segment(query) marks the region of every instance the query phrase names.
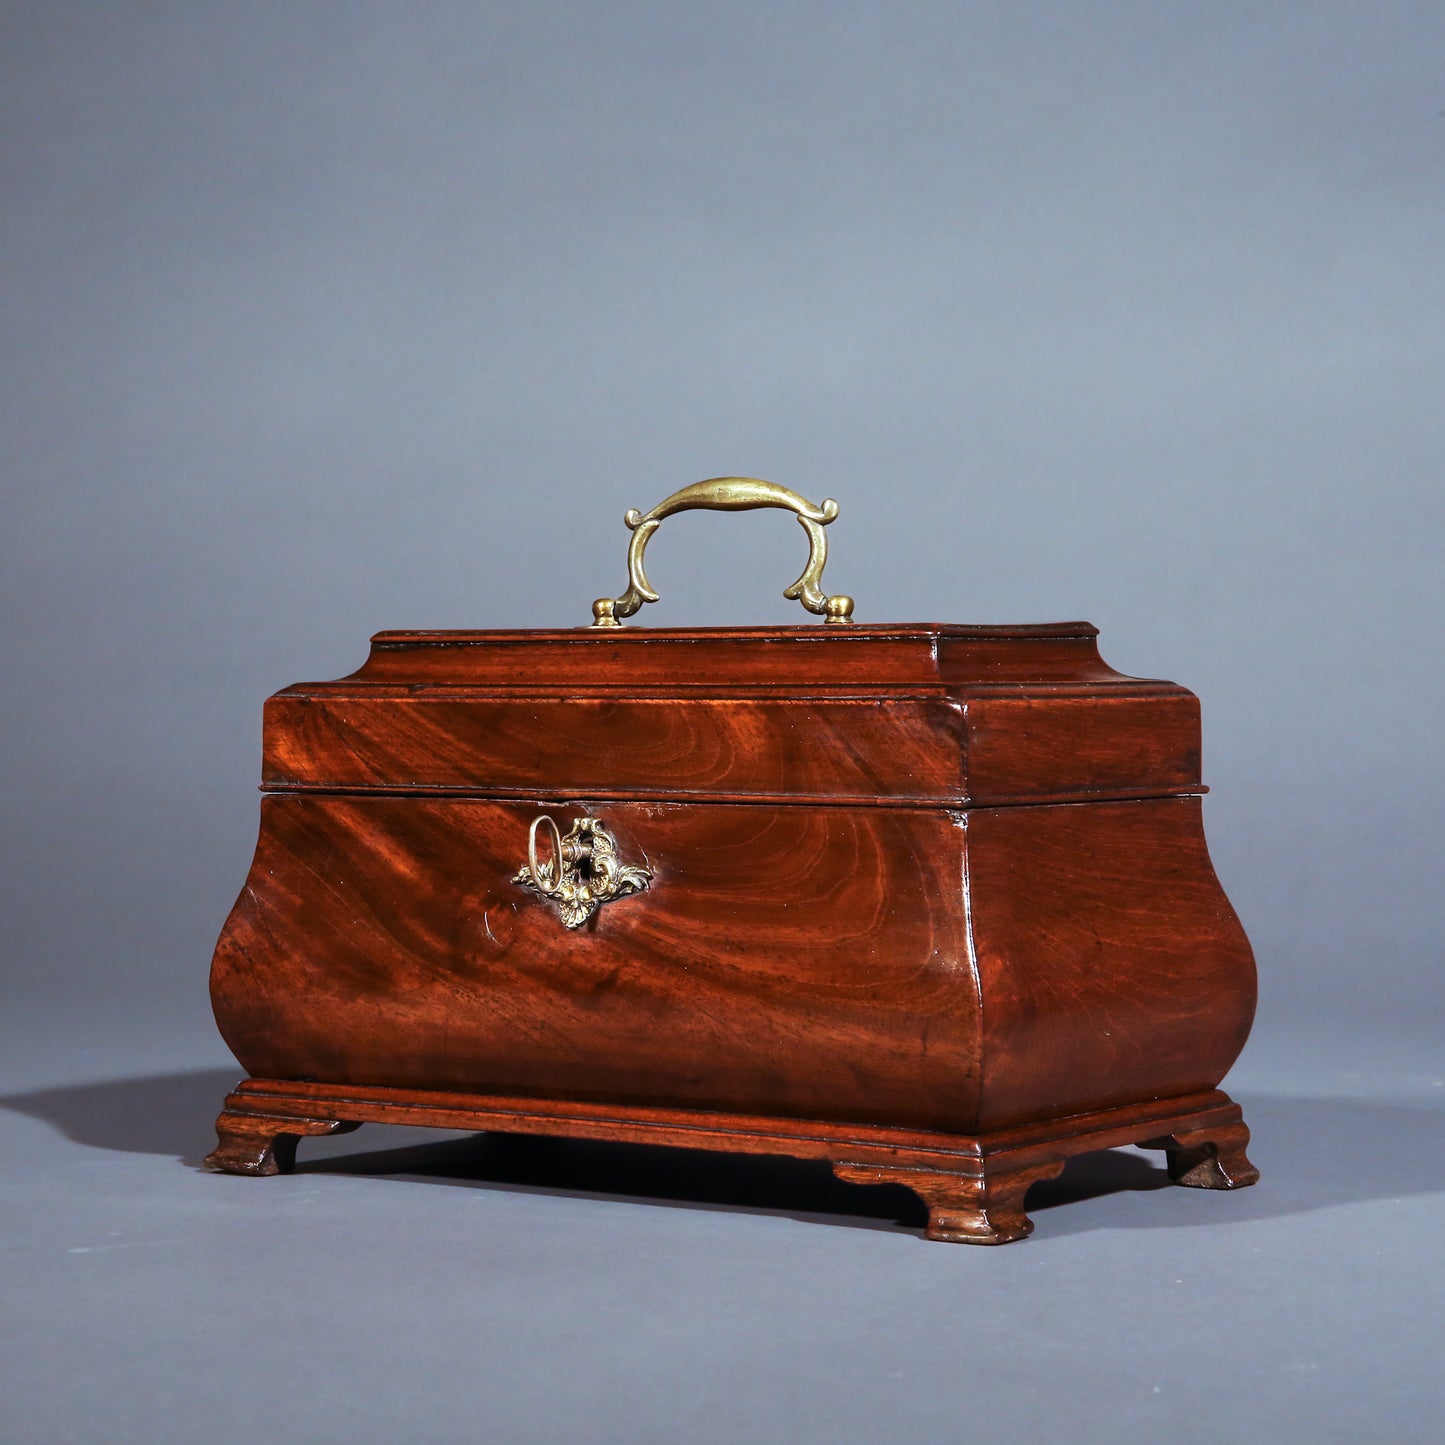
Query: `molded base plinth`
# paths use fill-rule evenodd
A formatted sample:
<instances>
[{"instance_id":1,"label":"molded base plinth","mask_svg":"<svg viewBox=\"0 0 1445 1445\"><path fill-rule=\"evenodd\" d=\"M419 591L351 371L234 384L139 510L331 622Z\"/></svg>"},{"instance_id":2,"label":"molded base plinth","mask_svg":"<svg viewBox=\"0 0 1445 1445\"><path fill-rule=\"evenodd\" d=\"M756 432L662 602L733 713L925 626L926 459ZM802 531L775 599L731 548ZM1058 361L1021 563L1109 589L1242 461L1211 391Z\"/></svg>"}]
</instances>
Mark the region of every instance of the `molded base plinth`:
<instances>
[{"instance_id":1,"label":"molded base plinth","mask_svg":"<svg viewBox=\"0 0 1445 1445\"><path fill-rule=\"evenodd\" d=\"M468 1095L376 1087L248 1080L229 1096L217 1124L219 1143L205 1164L220 1171L268 1176L290 1168L299 1136L344 1132L367 1122L422 1125L448 1129L540 1134L823 1159L848 1183L899 1183L919 1194L928 1209L927 1239L994 1245L1024 1238L1033 1230L1023 1205L1031 1184L1057 1175L1072 1155L1132 1144L1165 1151L1171 1180L1191 1187L1231 1189L1254 1183L1260 1176L1244 1153L1250 1136L1238 1106L1220 1091L1127 1106L972 1135L712 1112Z\"/></svg>"}]
</instances>

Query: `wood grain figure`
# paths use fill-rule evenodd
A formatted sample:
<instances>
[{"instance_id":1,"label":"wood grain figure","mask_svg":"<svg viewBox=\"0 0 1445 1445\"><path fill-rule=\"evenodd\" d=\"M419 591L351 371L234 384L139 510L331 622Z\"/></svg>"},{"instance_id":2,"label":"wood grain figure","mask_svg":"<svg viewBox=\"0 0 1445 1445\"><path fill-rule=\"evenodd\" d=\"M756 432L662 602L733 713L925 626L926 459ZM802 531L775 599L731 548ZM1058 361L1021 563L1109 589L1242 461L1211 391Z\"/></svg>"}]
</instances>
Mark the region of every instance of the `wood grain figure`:
<instances>
[{"instance_id":1,"label":"wood grain figure","mask_svg":"<svg viewBox=\"0 0 1445 1445\"><path fill-rule=\"evenodd\" d=\"M266 704L261 834L253 865L215 953L211 989L219 1028L250 1077L225 1103L212 1168L261 1175L286 1167L297 1138L375 1121L624 1140L827 1159L844 1180L904 1183L926 1201L929 1239L994 1244L1026 1236L1025 1192L1079 1151L1141 1143L1164 1150L1176 1183L1226 1189L1254 1182L1241 1112L1217 1087L1247 1039L1256 999L1251 949L1210 865L1202 828L1198 701L1174 683L1123 677L1101 661L1090 625L1030 627L889 626L380 633L363 668L342 681L289 687ZM564 880L600 897L581 926L564 926L557 899ZM612 894L600 835L642 882ZM570 842L527 865L543 813Z\"/></svg>"}]
</instances>

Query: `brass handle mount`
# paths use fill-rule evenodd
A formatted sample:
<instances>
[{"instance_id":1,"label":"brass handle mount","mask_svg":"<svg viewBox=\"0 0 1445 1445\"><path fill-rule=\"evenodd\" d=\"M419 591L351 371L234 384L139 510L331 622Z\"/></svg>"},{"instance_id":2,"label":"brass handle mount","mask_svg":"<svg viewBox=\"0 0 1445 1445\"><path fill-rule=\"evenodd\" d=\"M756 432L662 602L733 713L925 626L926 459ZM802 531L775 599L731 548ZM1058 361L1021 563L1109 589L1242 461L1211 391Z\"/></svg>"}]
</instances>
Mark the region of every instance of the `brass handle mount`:
<instances>
[{"instance_id":1,"label":"brass handle mount","mask_svg":"<svg viewBox=\"0 0 1445 1445\"><path fill-rule=\"evenodd\" d=\"M531 822L527 845L528 861L511 880L554 901L566 929L580 928L605 902L647 889L654 878L650 868L623 863L618 855L616 841L598 818L587 816L577 819L564 835L551 815L541 814ZM551 836L551 857L545 862L539 857L538 832L544 828Z\"/></svg>"},{"instance_id":2,"label":"brass handle mount","mask_svg":"<svg viewBox=\"0 0 1445 1445\"><path fill-rule=\"evenodd\" d=\"M645 602L657 602L659 595L649 584L643 566L646 544L665 518L678 512L698 509L728 511L778 508L794 512L809 538L809 560L800 576L782 595L797 600L808 610L823 617L826 624L849 624L852 620L853 598L842 594L829 596L821 590L821 575L828 555L824 528L838 516L838 503L830 498L817 506L786 487L756 478L722 477L696 483L672 494L645 514L631 508L623 518L632 535L628 553L629 587L619 598L599 598L593 605L593 627L620 627L623 619L636 613Z\"/></svg>"}]
</instances>

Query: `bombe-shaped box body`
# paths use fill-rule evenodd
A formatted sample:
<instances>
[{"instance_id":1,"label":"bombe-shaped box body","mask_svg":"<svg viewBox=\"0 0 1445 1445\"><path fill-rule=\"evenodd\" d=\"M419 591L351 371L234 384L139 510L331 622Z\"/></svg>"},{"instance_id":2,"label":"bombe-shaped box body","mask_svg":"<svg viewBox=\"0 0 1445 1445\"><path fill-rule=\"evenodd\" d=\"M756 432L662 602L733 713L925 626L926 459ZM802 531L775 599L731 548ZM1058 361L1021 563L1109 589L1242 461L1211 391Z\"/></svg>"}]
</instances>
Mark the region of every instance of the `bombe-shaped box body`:
<instances>
[{"instance_id":1,"label":"bombe-shaped box body","mask_svg":"<svg viewBox=\"0 0 1445 1445\"><path fill-rule=\"evenodd\" d=\"M215 1167L268 1173L279 1144L367 1119L665 1142L826 1158L848 1179L901 1179L926 1198L933 1238L994 1241L1026 1233L1021 1193L1073 1152L1127 1142L1158 1144L1180 1182L1227 1187L1252 1181L1238 1109L1216 1088L1246 1040L1256 999L1250 946L1211 868L1201 827L1199 704L1179 685L1123 676L1100 661L1093 626L1077 623L1011 628L943 625L382 633L352 677L285 689L266 705L261 836L254 864L217 949L211 982L219 1027L251 1078L228 1102Z\"/></svg>"}]
</instances>

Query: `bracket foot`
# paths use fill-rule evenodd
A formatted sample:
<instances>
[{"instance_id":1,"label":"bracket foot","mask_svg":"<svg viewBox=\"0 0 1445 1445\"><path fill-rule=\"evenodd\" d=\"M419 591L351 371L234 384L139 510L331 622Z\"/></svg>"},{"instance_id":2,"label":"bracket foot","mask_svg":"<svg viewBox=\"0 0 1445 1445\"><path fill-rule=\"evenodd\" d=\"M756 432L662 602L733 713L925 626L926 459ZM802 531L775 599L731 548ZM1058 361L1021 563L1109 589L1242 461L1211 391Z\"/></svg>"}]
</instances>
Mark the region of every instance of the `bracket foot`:
<instances>
[{"instance_id":1,"label":"bracket foot","mask_svg":"<svg viewBox=\"0 0 1445 1445\"><path fill-rule=\"evenodd\" d=\"M204 1167L214 1171L267 1177L291 1171L299 1137L349 1132L360 1127L359 1123L325 1119L269 1117L224 1110L217 1120L218 1147L205 1158Z\"/></svg>"}]
</instances>

